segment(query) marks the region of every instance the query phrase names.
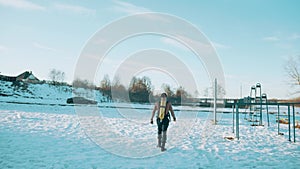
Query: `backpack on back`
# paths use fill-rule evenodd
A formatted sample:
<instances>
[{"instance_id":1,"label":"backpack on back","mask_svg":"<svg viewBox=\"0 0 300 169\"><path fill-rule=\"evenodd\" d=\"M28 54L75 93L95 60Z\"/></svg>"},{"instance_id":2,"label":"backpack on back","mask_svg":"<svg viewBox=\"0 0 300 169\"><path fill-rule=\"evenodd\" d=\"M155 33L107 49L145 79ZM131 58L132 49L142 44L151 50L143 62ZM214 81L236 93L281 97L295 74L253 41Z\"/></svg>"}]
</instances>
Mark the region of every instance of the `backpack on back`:
<instances>
[{"instance_id":1,"label":"backpack on back","mask_svg":"<svg viewBox=\"0 0 300 169\"><path fill-rule=\"evenodd\" d=\"M159 103L159 112L158 116L161 121L164 119L166 113L167 99L165 98L161 98L160 102Z\"/></svg>"}]
</instances>

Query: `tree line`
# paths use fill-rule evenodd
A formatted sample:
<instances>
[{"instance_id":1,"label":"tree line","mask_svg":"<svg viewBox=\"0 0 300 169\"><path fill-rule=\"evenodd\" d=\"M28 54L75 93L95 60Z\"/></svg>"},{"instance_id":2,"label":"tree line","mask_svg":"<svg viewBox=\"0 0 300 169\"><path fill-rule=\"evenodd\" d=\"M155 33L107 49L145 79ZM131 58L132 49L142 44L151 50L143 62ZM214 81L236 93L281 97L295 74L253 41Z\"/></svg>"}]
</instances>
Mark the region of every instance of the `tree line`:
<instances>
[{"instance_id":1,"label":"tree line","mask_svg":"<svg viewBox=\"0 0 300 169\"><path fill-rule=\"evenodd\" d=\"M76 88L82 88L94 90L99 90L102 94L109 101L128 102L147 103L151 103L157 101L160 97L160 93L154 93L154 87L151 82L150 78L145 76L143 77L133 77L128 87L125 87L125 85L121 84L119 77L115 77L113 81L111 81L109 76L105 75L103 79L100 82L99 86L97 86L88 80L76 79L72 82L72 86ZM168 84L162 84L161 88L163 92L167 93L168 96L168 100L175 104L180 104L183 102L193 102L196 96L194 97L183 88L185 87L180 86L176 89L172 89L172 87ZM67 85L64 81L65 73L59 70L53 69L49 72L50 84L55 85ZM207 91L212 91L211 87L204 90L204 96L208 97L209 93L212 93ZM198 91L195 91L196 95L200 95Z\"/></svg>"},{"instance_id":2,"label":"tree line","mask_svg":"<svg viewBox=\"0 0 300 169\"><path fill-rule=\"evenodd\" d=\"M128 87L126 88L122 83L121 85L119 77L115 78L113 82L111 82L109 76L105 75L103 79L100 83L100 87L96 87L96 89L100 90L102 94L110 99L110 100L115 101L135 102L140 103L148 103L156 101L160 96L160 94L154 94L153 92L154 88L149 77L143 76L145 77L133 77ZM171 89L170 85L166 84L165 83L162 87L164 92L166 92L168 96L168 99L174 103L180 104L182 100L189 98L191 95L182 87L177 88L179 89L173 90Z\"/></svg>"},{"instance_id":3,"label":"tree line","mask_svg":"<svg viewBox=\"0 0 300 169\"><path fill-rule=\"evenodd\" d=\"M153 94L154 87L152 86L150 78L146 77L134 77L131 81L129 87L125 87L124 85L120 83L120 79L117 77L111 83L109 76L105 75L101 81L99 87L90 82L86 80L76 79L72 82L73 87L78 87L98 90L111 101L125 101L145 103L149 102L153 102L159 98L159 94ZM291 96L299 98L300 90L300 55L295 55L297 56L290 57L284 65L284 69L287 75L288 79L287 83L291 85L292 92L290 94ZM162 90L167 93L169 100L173 103L178 104L185 101L190 101L192 98L191 94L187 92L182 86L176 89L172 89L170 85L166 84L162 84ZM52 69L49 74L49 78L51 79L50 83L54 85L63 85L68 84L64 82L65 77L65 73L63 71ZM204 89L204 96L207 97L212 93L212 87L207 87L209 88ZM224 89L218 85L219 94L223 96L226 94ZM196 95L199 95L198 91L195 91Z\"/></svg>"}]
</instances>

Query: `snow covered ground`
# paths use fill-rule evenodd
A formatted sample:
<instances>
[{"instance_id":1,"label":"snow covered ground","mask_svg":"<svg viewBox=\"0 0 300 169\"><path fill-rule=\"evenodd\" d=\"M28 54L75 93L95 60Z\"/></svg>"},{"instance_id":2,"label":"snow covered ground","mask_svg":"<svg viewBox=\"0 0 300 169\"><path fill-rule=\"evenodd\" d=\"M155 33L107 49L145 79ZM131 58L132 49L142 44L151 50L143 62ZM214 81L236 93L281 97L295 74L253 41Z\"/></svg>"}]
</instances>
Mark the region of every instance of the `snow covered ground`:
<instances>
[{"instance_id":1,"label":"snow covered ground","mask_svg":"<svg viewBox=\"0 0 300 169\"><path fill-rule=\"evenodd\" d=\"M49 89L43 85L37 86L31 86L30 91L34 91L30 95L20 93L16 96L6 85L0 86L1 92L12 96L0 96L0 168L300 168L300 130L296 128L296 143L288 141L287 125L280 125L284 135L277 135L277 126L275 115L270 115L270 128L266 124L266 117L264 113L264 127L253 127L244 119L244 115L240 114L240 139L228 140L223 137L234 137L232 130L232 113L218 114L218 125L211 125L212 114L199 108L175 107L178 122L170 122L167 145L168 151L161 153L156 147L156 125L149 124L152 105L130 104L122 104L115 108L113 103L102 103L92 106L85 105L77 106L65 105L65 99L71 96L70 90L60 91ZM295 117L299 122L299 113ZM298 107L295 112L300 112ZM271 112L277 109L271 108Z\"/></svg>"}]
</instances>

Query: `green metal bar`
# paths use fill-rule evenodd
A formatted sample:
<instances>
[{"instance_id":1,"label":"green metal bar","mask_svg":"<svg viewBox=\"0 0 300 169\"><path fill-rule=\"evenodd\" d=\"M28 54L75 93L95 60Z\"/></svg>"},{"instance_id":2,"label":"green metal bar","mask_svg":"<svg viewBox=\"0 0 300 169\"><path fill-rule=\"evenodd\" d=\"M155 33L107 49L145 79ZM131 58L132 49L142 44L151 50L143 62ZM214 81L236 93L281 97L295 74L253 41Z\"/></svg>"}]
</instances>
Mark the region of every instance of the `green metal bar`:
<instances>
[{"instance_id":1,"label":"green metal bar","mask_svg":"<svg viewBox=\"0 0 300 169\"><path fill-rule=\"evenodd\" d=\"M293 128L294 126L293 131L294 142L296 142L296 138L295 131L296 128L295 123L295 112L294 103L293 106Z\"/></svg>"},{"instance_id":2,"label":"green metal bar","mask_svg":"<svg viewBox=\"0 0 300 169\"><path fill-rule=\"evenodd\" d=\"M291 132L290 119L290 105L288 105L288 127L289 137L289 141L291 141Z\"/></svg>"},{"instance_id":3,"label":"green metal bar","mask_svg":"<svg viewBox=\"0 0 300 169\"><path fill-rule=\"evenodd\" d=\"M278 129L278 136L280 133L280 125L279 120L280 112L280 108L279 104L277 105L278 109L277 115Z\"/></svg>"},{"instance_id":4,"label":"green metal bar","mask_svg":"<svg viewBox=\"0 0 300 169\"><path fill-rule=\"evenodd\" d=\"M290 104L295 104L295 105L299 104L300 106L300 102L292 102L280 103L276 103L268 102L269 107L270 105L277 106L277 105L284 106L288 106ZM256 103L239 103L240 106L249 105L260 105L260 103L258 102ZM230 104L229 102L229 105L235 104L236 103L232 103Z\"/></svg>"},{"instance_id":5,"label":"green metal bar","mask_svg":"<svg viewBox=\"0 0 300 169\"><path fill-rule=\"evenodd\" d=\"M239 112L238 107L239 107L237 102L236 107L236 137L239 141Z\"/></svg>"},{"instance_id":6,"label":"green metal bar","mask_svg":"<svg viewBox=\"0 0 300 169\"><path fill-rule=\"evenodd\" d=\"M261 88L260 89L260 120L259 125L262 126L262 101Z\"/></svg>"},{"instance_id":7,"label":"green metal bar","mask_svg":"<svg viewBox=\"0 0 300 169\"><path fill-rule=\"evenodd\" d=\"M269 116L268 105L268 101L266 97L266 106L267 114L267 118L268 128L270 126L269 121Z\"/></svg>"},{"instance_id":8,"label":"green metal bar","mask_svg":"<svg viewBox=\"0 0 300 169\"><path fill-rule=\"evenodd\" d=\"M235 123L234 116L234 105L232 105L232 111L233 117L232 115L233 123L233 128L232 133L234 133L234 121Z\"/></svg>"},{"instance_id":9,"label":"green metal bar","mask_svg":"<svg viewBox=\"0 0 300 169\"><path fill-rule=\"evenodd\" d=\"M251 115L252 109L252 105L251 104L248 106L250 106L247 120L249 121ZM252 104L252 99L251 97L250 104L251 102Z\"/></svg>"}]
</instances>

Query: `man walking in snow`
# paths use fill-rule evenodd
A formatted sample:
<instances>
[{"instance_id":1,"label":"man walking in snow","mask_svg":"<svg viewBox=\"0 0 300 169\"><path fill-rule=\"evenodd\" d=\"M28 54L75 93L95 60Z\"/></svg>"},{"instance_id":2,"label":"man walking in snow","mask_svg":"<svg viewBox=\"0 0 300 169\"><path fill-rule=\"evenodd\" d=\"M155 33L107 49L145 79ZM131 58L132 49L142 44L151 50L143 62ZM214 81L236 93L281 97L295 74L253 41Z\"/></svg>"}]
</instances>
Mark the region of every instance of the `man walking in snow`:
<instances>
[{"instance_id":1,"label":"man walking in snow","mask_svg":"<svg viewBox=\"0 0 300 169\"><path fill-rule=\"evenodd\" d=\"M169 125L170 120L170 116L169 111L170 111L174 121L176 121L176 118L171 104L168 100L167 102L167 95L166 93L162 93L161 96L160 101L157 103L155 105L152 112L151 121L150 123L153 124L153 119L156 111L158 111L156 120L158 128L158 147L161 148L161 151L165 151L166 150L165 145L167 138L167 129Z\"/></svg>"}]
</instances>

